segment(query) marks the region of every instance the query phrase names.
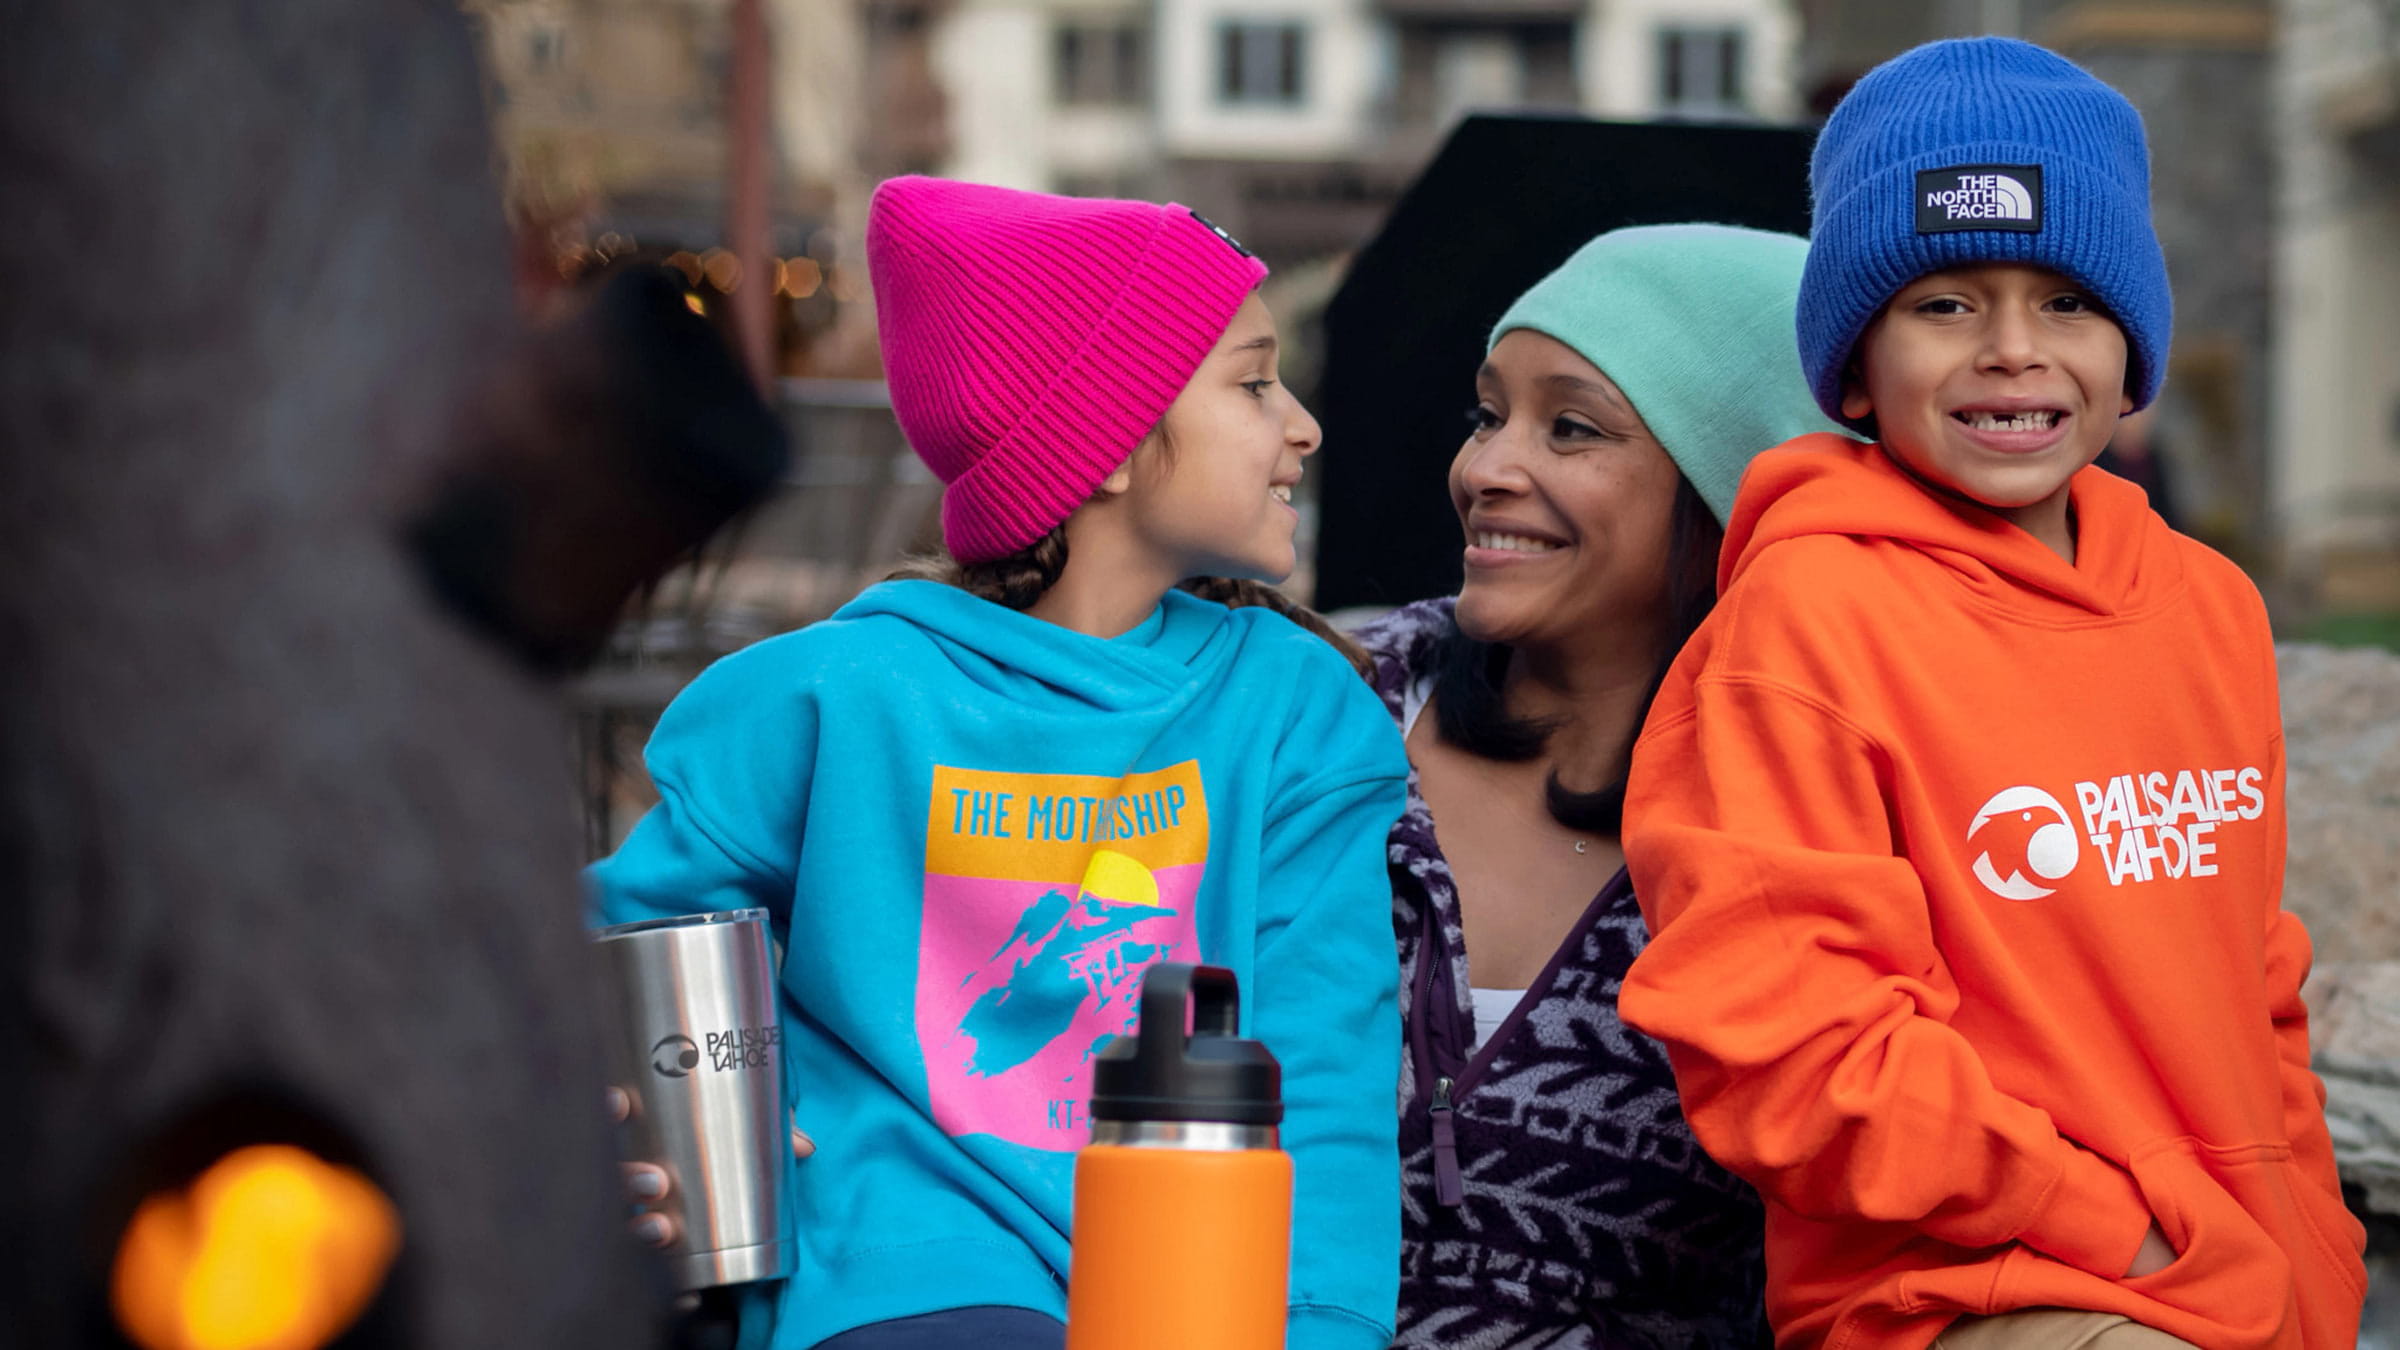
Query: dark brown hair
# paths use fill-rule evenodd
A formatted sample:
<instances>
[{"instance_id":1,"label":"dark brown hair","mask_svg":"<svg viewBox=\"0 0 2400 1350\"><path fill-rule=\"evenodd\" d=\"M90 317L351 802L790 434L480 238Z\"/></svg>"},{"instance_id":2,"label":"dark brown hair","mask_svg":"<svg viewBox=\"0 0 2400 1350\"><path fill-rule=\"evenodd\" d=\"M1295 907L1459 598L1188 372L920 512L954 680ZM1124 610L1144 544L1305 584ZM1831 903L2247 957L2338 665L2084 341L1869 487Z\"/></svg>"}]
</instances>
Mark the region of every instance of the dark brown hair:
<instances>
[{"instance_id":1,"label":"dark brown hair","mask_svg":"<svg viewBox=\"0 0 2400 1350\"><path fill-rule=\"evenodd\" d=\"M944 550L908 557L885 580L924 580L954 586L987 601L1021 612L1027 609L1062 576L1068 552L1064 523L1026 548L997 559L965 564Z\"/></svg>"},{"instance_id":2,"label":"dark brown hair","mask_svg":"<svg viewBox=\"0 0 2400 1350\"><path fill-rule=\"evenodd\" d=\"M1433 705L1441 738L1473 754L1502 761L1523 761L1539 756L1556 724L1508 714L1500 690L1512 649L1505 644L1477 642L1459 630L1454 616L1430 657L1434 672ZM1724 530L1690 481L1679 477L1666 556L1666 621L1662 644L1634 721L1637 731L1677 654L1714 607L1716 561L1724 539ZM1553 819L1573 829L1609 835L1620 834L1630 745L1621 763L1603 767L1613 781L1595 791L1579 792L1564 787L1555 766L1546 783L1546 802Z\"/></svg>"}]
</instances>

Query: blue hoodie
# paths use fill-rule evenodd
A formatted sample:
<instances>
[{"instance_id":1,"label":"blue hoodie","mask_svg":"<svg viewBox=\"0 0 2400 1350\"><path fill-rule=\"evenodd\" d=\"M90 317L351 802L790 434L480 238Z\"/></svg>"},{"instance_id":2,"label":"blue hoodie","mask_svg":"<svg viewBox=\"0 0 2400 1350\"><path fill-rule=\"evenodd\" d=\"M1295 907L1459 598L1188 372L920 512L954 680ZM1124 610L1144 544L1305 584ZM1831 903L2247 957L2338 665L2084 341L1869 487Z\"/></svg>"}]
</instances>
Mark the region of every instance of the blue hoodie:
<instances>
[{"instance_id":1,"label":"blue hoodie","mask_svg":"<svg viewBox=\"0 0 2400 1350\"><path fill-rule=\"evenodd\" d=\"M1391 1337L1397 1293L1396 970L1390 947L1384 837L1404 805L1405 755L1374 693L1328 645L1277 615L1170 592L1147 620L1115 640L1083 635L933 582L875 586L823 623L746 648L707 669L662 716L646 755L662 801L593 873L604 923L763 905L786 952L781 973L787 1074L819 1155L794 1169L798 1266L778 1297L774 1350L798 1350L865 1323L978 1304L1016 1305L1063 1317L1074 1158L1088 1136L1089 1060L1106 1037L1130 1029L1142 970L1157 959L1206 960L1240 975L1245 1027L1284 1064L1284 1144L1296 1163L1290 1350L1379 1350Z\"/></svg>"}]
</instances>

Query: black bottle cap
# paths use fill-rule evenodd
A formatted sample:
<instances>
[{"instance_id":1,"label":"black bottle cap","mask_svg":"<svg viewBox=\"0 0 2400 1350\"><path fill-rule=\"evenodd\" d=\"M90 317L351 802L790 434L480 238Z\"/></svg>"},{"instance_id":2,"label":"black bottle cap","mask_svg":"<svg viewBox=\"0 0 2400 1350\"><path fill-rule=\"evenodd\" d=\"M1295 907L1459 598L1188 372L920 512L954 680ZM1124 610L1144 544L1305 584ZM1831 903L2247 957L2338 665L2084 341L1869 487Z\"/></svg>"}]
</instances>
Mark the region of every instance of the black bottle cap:
<instances>
[{"instance_id":1,"label":"black bottle cap","mask_svg":"<svg viewBox=\"0 0 2400 1350\"><path fill-rule=\"evenodd\" d=\"M1096 1058L1090 1116L1099 1121L1192 1121L1274 1126L1283 1119L1279 1064L1263 1043L1238 1037L1239 993L1237 977L1229 969L1170 962L1153 965L1144 974L1137 1035L1114 1037ZM1183 1035L1188 1011L1193 1034Z\"/></svg>"}]
</instances>

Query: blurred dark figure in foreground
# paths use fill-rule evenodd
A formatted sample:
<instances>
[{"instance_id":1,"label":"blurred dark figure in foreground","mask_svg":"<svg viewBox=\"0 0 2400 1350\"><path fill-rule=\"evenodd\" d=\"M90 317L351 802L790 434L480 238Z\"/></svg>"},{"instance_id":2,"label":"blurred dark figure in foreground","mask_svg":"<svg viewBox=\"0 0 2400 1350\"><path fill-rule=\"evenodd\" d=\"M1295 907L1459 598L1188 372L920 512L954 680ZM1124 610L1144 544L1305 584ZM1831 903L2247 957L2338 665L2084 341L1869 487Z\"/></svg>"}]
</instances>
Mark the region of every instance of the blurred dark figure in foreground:
<instances>
[{"instance_id":1,"label":"blurred dark figure in foreground","mask_svg":"<svg viewBox=\"0 0 2400 1350\"><path fill-rule=\"evenodd\" d=\"M786 464L782 428L715 330L691 309L679 273L660 266L634 266L599 279L571 318L530 339L470 403L429 499L409 514L407 540L429 583L454 613L540 671L580 668L599 653L633 589L653 579L724 522L771 490Z\"/></svg>"},{"instance_id":2,"label":"blurred dark figure in foreground","mask_svg":"<svg viewBox=\"0 0 2400 1350\"><path fill-rule=\"evenodd\" d=\"M0 1169L21 1233L0 1273L11 1343L51 1346L174 1344L204 1318L324 1313L300 1345L609 1348L657 1344L667 1291L626 1230L602 1112L562 717L538 671L564 670L595 647L627 591L775 477L782 439L739 377L652 320L681 297L631 278L560 329L529 339L510 310L504 239L470 42L454 6L417 4L0 3L0 195L14 217L0 248L0 889ZM261 1186L314 1187L330 1265L217 1307L191 1275L199 1251L240 1250L241 1198Z\"/></svg>"}]
</instances>

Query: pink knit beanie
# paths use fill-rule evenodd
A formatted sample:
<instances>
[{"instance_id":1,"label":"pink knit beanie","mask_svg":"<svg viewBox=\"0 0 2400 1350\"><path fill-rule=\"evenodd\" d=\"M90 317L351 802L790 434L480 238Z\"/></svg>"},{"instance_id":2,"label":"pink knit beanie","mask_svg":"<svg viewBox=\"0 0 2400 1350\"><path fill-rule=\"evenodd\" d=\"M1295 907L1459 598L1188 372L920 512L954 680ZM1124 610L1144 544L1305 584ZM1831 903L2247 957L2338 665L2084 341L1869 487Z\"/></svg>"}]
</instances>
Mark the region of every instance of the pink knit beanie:
<instances>
[{"instance_id":1,"label":"pink knit beanie","mask_svg":"<svg viewBox=\"0 0 2400 1350\"><path fill-rule=\"evenodd\" d=\"M946 486L942 514L946 546L962 562L988 561L1026 548L1064 521L1131 453L1179 394L1267 269L1229 236L1180 205L1064 197L909 175L883 182L870 205L866 249L892 406L909 444Z\"/></svg>"}]
</instances>

